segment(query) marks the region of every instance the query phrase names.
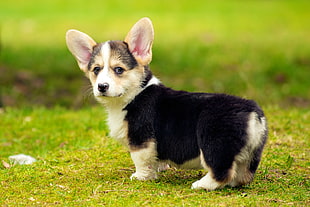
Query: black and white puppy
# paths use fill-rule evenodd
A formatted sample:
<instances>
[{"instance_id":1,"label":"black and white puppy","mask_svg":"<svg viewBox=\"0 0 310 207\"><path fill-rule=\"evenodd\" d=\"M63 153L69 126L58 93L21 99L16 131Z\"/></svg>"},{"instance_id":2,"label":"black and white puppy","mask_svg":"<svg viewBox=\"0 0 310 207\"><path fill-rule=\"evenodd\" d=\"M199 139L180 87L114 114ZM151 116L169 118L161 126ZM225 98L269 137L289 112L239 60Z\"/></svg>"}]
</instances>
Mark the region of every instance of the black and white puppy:
<instances>
[{"instance_id":1,"label":"black and white puppy","mask_svg":"<svg viewBox=\"0 0 310 207\"><path fill-rule=\"evenodd\" d=\"M105 105L108 115L108 125L110 129L110 135L128 147L137 171L131 177L132 179L145 180L157 178L157 172L164 169L167 164L182 168L204 168L209 172L202 178L192 184L192 189L201 189L214 190L228 185L237 186L250 183L259 164L264 145L267 138L267 127L264 113L254 101L223 94L201 93L191 93L183 91L176 91L166 87L152 74L149 67L152 57L152 46L154 35L152 23L149 18L142 18L131 28L124 41L107 41L103 43L97 43L87 35L76 30L69 30L66 35L67 46L76 59L80 68L90 80L95 98L101 103Z\"/></svg>"}]
</instances>

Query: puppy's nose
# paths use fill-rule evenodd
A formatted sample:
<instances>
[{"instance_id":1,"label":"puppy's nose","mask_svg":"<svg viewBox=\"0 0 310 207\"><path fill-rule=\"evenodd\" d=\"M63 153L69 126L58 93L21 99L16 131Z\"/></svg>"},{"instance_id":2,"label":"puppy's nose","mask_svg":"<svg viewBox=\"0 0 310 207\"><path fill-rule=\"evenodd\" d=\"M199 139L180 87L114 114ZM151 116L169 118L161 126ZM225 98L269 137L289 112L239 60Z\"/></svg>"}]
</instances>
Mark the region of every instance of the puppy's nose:
<instances>
[{"instance_id":1,"label":"puppy's nose","mask_svg":"<svg viewBox=\"0 0 310 207\"><path fill-rule=\"evenodd\" d=\"M108 90L109 86L109 84L107 83L99 83L98 86L98 91L102 93L106 92Z\"/></svg>"}]
</instances>

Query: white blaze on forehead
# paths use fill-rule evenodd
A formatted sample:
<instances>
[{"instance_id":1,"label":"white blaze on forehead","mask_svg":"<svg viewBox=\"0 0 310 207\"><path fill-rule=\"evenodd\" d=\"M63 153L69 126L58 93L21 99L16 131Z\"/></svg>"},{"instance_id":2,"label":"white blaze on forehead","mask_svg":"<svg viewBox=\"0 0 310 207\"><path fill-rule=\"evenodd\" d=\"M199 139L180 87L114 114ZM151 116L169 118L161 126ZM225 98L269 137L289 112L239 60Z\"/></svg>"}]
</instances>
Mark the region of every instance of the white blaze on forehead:
<instances>
[{"instance_id":1,"label":"white blaze on forehead","mask_svg":"<svg viewBox=\"0 0 310 207\"><path fill-rule=\"evenodd\" d=\"M108 41L104 43L101 48L101 55L103 63L104 63L102 71L99 74L97 78L97 84L102 83L109 82L110 80L109 72L110 62L110 58L111 50L109 42Z\"/></svg>"},{"instance_id":2,"label":"white blaze on forehead","mask_svg":"<svg viewBox=\"0 0 310 207\"><path fill-rule=\"evenodd\" d=\"M108 69L109 67L110 58L111 52L111 48L108 40L107 42L105 42L102 46L101 50L101 54L103 59L104 65L104 69Z\"/></svg>"},{"instance_id":3,"label":"white blaze on forehead","mask_svg":"<svg viewBox=\"0 0 310 207\"><path fill-rule=\"evenodd\" d=\"M110 47L109 40L102 45L101 50L102 51L100 51L103 63L104 63L103 68L100 72L97 77L96 82L93 88L94 95L97 96L101 96L101 94L98 90L98 84L108 83L111 87L111 79L109 75L110 59L111 50Z\"/></svg>"}]
</instances>

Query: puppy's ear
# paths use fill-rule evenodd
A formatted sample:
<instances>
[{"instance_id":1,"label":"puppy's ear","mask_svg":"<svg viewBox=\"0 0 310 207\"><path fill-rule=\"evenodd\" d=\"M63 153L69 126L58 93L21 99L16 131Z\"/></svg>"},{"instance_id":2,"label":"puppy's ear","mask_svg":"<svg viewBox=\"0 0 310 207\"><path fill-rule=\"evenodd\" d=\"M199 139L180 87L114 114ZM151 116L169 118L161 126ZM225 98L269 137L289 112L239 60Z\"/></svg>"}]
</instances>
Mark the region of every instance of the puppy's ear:
<instances>
[{"instance_id":1,"label":"puppy's ear","mask_svg":"<svg viewBox=\"0 0 310 207\"><path fill-rule=\"evenodd\" d=\"M139 62L144 65L148 65L151 62L152 58L152 45L154 38L154 32L152 23L150 19L148 18L142 18L133 26L127 35L124 41L128 44L129 48L129 49L136 59Z\"/></svg>"},{"instance_id":2,"label":"puppy's ear","mask_svg":"<svg viewBox=\"0 0 310 207\"><path fill-rule=\"evenodd\" d=\"M81 32L76 30L68 30L66 34L66 41L68 48L73 55L76 59L81 70L85 72L87 71L87 66L90 60L93 49L93 48L96 44L96 42L90 37L84 33Z\"/></svg>"}]
</instances>

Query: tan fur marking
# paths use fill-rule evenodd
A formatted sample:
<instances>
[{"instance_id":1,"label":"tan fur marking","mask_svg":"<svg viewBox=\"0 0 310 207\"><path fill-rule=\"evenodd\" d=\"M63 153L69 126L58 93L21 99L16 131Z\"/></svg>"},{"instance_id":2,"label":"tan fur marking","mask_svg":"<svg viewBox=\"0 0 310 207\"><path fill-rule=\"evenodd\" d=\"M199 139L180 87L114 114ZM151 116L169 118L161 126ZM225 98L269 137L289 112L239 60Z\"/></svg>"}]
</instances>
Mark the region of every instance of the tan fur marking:
<instances>
[{"instance_id":1,"label":"tan fur marking","mask_svg":"<svg viewBox=\"0 0 310 207\"><path fill-rule=\"evenodd\" d=\"M238 164L237 165L235 175L231 181L230 181L229 185L233 187L250 183L253 179L254 175L248 169L248 165L245 163L240 163Z\"/></svg>"},{"instance_id":2,"label":"tan fur marking","mask_svg":"<svg viewBox=\"0 0 310 207\"><path fill-rule=\"evenodd\" d=\"M89 79L93 87L96 82L97 76L94 74L93 69L95 67L99 67L103 68L104 65L103 60L101 53L100 53L94 57L94 61L92 62L94 62L91 66L90 70L86 71L85 73L86 75Z\"/></svg>"},{"instance_id":3,"label":"tan fur marking","mask_svg":"<svg viewBox=\"0 0 310 207\"><path fill-rule=\"evenodd\" d=\"M154 145L152 144L156 143L156 140L152 138L153 139L150 139L146 142L141 145L137 146L131 145L129 146L130 152L135 152L140 150L143 149L150 147L150 145Z\"/></svg>"}]
</instances>

